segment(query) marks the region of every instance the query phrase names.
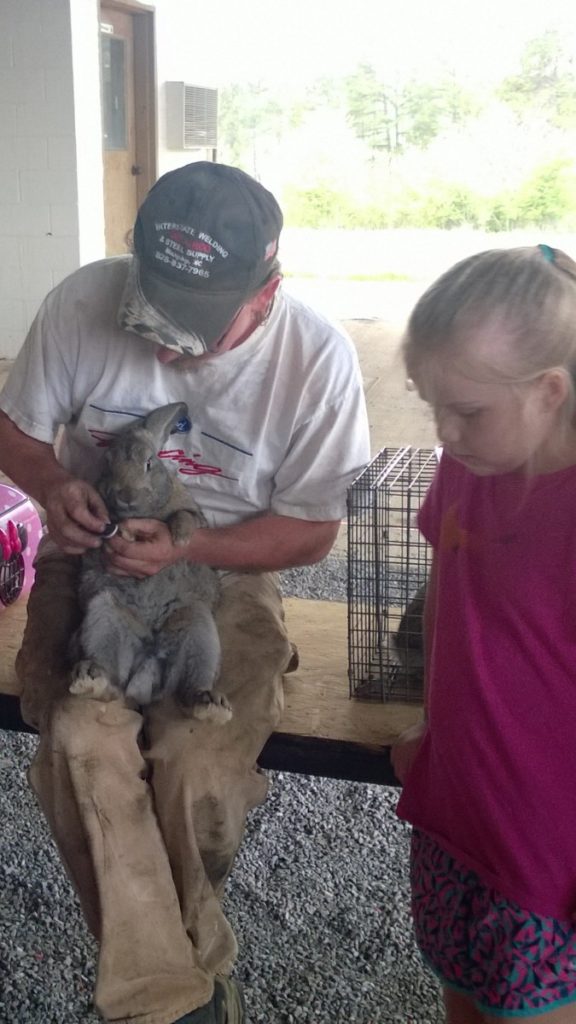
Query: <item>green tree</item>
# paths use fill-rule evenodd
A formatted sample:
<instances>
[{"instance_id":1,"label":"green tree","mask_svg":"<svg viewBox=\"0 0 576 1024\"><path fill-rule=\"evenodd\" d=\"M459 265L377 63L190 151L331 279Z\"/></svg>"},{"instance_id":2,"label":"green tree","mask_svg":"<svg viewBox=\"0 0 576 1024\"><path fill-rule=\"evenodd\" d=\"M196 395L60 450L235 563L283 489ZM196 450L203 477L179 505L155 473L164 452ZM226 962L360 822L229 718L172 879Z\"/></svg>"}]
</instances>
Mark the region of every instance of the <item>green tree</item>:
<instances>
[{"instance_id":1,"label":"green tree","mask_svg":"<svg viewBox=\"0 0 576 1024\"><path fill-rule=\"evenodd\" d=\"M363 64L347 81L347 95L348 117L357 135L375 151L383 151L392 156L399 155L411 145L424 150L439 133L449 126L461 124L476 113L476 107L470 95L458 84L453 76L447 76L436 82L430 83L413 79L400 86L393 86L380 81L372 65Z\"/></svg>"},{"instance_id":2,"label":"green tree","mask_svg":"<svg viewBox=\"0 0 576 1024\"><path fill-rule=\"evenodd\" d=\"M397 218L398 226L425 228L450 229L465 225L477 227L479 223L479 199L471 189L457 182L435 180L428 182L425 191L415 192L409 189L399 203Z\"/></svg>"},{"instance_id":3,"label":"green tree","mask_svg":"<svg viewBox=\"0 0 576 1024\"><path fill-rule=\"evenodd\" d=\"M550 30L541 36L528 42L522 55L519 74L508 76L502 83L498 91L500 98L514 110L520 120L524 121L536 114L544 116L548 122L556 127L566 129L576 124L576 76L574 72L572 57L567 53L557 32Z\"/></svg>"},{"instance_id":4,"label":"green tree","mask_svg":"<svg viewBox=\"0 0 576 1024\"><path fill-rule=\"evenodd\" d=\"M557 159L534 170L517 193L515 199L514 219L517 227L532 226L545 227L556 226L566 221L568 217L576 211L576 178L574 165L566 159Z\"/></svg>"},{"instance_id":5,"label":"green tree","mask_svg":"<svg viewBox=\"0 0 576 1024\"><path fill-rule=\"evenodd\" d=\"M357 135L374 151L384 151L392 155L402 150L404 143L402 132L401 115L402 98L400 92L392 87L383 85L378 79L375 70L371 65L362 64L355 74L347 78L347 116Z\"/></svg>"},{"instance_id":6,"label":"green tree","mask_svg":"<svg viewBox=\"0 0 576 1024\"><path fill-rule=\"evenodd\" d=\"M231 84L220 91L218 121L220 148L225 159L236 164L249 162L251 172L258 177L258 158L263 145L273 139L279 140L286 131L297 125L303 116L304 105L295 99L289 101L276 95L263 83Z\"/></svg>"},{"instance_id":7,"label":"green tree","mask_svg":"<svg viewBox=\"0 0 576 1024\"><path fill-rule=\"evenodd\" d=\"M355 226L356 217L353 201L344 193L334 188L331 184L320 181L311 186L301 188L293 186L286 189L283 199L283 205L286 223L294 227L326 228Z\"/></svg>"}]
</instances>

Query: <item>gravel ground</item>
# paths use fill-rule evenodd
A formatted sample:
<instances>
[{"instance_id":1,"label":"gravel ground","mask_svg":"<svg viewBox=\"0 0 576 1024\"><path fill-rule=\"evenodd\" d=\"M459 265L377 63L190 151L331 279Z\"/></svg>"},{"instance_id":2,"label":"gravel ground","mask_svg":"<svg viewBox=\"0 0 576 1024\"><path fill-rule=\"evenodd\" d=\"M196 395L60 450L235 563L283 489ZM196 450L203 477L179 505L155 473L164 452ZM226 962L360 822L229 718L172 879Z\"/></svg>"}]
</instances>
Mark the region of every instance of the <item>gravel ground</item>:
<instances>
[{"instance_id":1,"label":"gravel ground","mask_svg":"<svg viewBox=\"0 0 576 1024\"><path fill-rule=\"evenodd\" d=\"M395 817L397 790L377 786L270 772L271 792L265 805L251 813L245 840L230 880L225 899L227 912L239 938L240 953L235 975L245 984L249 1024L439 1024L443 1019L436 980L422 967L409 924L407 872L409 829ZM36 737L0 732L0 1024L98 1024L91 1000L96 950L24 775L37 743ZM341 600L345 579L341 560L333 558L319 567L282 574L286 594Z\"/></svg>"}]
</instances>

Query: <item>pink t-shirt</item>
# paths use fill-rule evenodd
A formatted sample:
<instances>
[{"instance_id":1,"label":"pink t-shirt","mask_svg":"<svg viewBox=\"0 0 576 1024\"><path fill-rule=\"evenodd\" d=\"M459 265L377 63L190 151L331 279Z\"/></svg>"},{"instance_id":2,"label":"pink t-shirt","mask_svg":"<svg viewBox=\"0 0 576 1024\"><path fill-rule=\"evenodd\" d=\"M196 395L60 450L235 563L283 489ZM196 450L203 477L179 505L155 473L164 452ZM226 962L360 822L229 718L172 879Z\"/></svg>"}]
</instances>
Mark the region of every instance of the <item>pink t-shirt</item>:
<instances>
[{"instance_id":1,"label":"pink t-shirt","mask_svg":"<svg viewBox=\"0 0 576 1024\"><path fill-rule=\"evenodd\" d=\"M435 838L445 849L509 899L535 913L569 920L576 912L576 467L528 480L519 474L483 477L473 475L445 454L420 514L419 527L438 553L439 583L429 683L429 726L405 784L398 808L398 814Z\"/></svg>"}]
</instances>

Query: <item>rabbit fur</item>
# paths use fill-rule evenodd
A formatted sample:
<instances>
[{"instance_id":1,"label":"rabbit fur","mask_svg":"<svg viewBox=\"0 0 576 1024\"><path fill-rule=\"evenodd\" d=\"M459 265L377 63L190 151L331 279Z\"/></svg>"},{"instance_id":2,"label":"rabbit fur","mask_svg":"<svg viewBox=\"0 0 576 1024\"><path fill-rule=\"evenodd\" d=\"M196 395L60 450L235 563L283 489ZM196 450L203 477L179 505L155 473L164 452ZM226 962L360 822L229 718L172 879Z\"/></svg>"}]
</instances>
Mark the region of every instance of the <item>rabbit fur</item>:
<instances>
[{"instance_id":1,"label":"rabbit fur","mask_svg":"<svg viewBox=\"0 0 576 1024\"><path fill-rule=\"evenodd\" d=\"M426 592L426 584L422 584L410 599L404 611L397 630L392 636L392 640L403 671L403 678L410 691L417 693L423 689L425 660L424 649L423 621Z\"/></svg>"},{"instance_id":2,"label":"rabbit fur","mask_svg":"<svg viewBox=\"0 0 576 1024\"><path fill-rule=\"evenodd\" d=\"M82 557L78 596L84 617L72 639L70 652L74 663L70 691L74 694L108 701L122 696L140 707L169 696L196 717L225 721L232 715L228 702L212 688L219 673L221 650L213 613L219 597L218 574L207 566L181 560L144 579L112 574L107 568L104 546L88 550ZM173 403L154 410L141 421L131 424L115 437L106 453L106 466L96 486L104 500L112 520L121 524L123 518L154 518L166 522L175 545L185 545L196 527L205 525L205 519L188 490L158 453L176 423L188 413L186 403Z\"/></svg>"}]
</instances>

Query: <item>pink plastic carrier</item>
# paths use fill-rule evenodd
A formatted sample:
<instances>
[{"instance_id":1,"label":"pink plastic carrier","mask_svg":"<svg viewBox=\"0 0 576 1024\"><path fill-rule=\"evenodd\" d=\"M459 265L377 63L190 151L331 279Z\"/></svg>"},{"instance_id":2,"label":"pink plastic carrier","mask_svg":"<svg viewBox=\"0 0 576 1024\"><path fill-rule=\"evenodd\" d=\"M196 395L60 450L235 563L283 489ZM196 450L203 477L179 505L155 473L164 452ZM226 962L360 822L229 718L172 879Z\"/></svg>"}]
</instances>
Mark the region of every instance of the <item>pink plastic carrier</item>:
<instances>
[{"instance_id":1,"label":"pink plastic carrier","mask_svg":"<svg viewBox=\"0 0 576 1024\"><path fill-rule=\"evenodd\" d=\"M9 605L30 591L34 578L33 563L42 533L42 524L37 511L28 496L12 485L0 483L0 613Z\"/></svg>"}]
</instances>

